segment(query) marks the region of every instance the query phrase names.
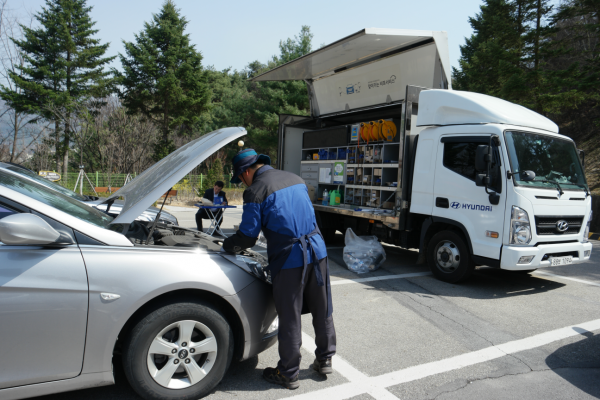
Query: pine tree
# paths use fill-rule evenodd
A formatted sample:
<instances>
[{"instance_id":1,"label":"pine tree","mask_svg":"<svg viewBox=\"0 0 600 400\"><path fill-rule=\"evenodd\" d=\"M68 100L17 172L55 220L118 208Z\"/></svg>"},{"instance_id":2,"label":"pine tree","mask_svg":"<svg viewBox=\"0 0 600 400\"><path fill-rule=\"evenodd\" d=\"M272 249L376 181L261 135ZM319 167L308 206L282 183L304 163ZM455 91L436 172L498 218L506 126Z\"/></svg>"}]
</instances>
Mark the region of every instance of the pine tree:
<instances>
[{"instance_id":1,"label":"pine tree","mask_svg":"<svg viewBox=\"0 0 600 400\"><path fill-rule=\"evenodd\" d=\"M549 0L485 0L485 4L481 6L481 12L474 18L470 18L470 22L475 32L461 48L460 70L453 69L454 89L467 90L492 95L524 106L544 114L556 114L569 107L576 107L581 101L582 95L572 87L577 78L572 74L573 68L560 70L549 68L548 63L565 49L557 48L554 38L558 29L551 23L552 7Z\"/></svg>"},{"instance_id":2,"label":"pine tree","mask_svg":"<svg viewBox=\"0 0 600 400\"><path fill-rule=\"evenodd\" d=\"M161 127L162 140L155 150L155 158L159 160L175 149L170 135L175 129L184 132L191 132L192 127L199 121L203 113L210 108L211 92L207 84L207 75L201 64L202 56L190 42L189 35L184 33L188 21L182 16L172 0L166 0L159 14L154 14L152 22L144 24L144 30L135 36L135 42L124 42L126 55L119 54L124 72L120 75L120 82L124 89L120 96L125 106L133 113L139 111L157 123Z\"/></svg>"},{"instance_id":3,"label":"pine tree","mask_svg":"<svg viewBox=\"0 0 600 400\"><path fill-rule=\"evenodd\" d=\"M109 72L104 70L104 66L116 57L103 57L110 43L100 44L100 40L93 37L99 30L92 29L96 23L91 20L90 13L92 7L87 6L86 0L46 0L46 6L34 16L40 25L37 29L21 25L25 35L23 40L12 39L24 57L26 63L10 73L10 78L22 93L15 92L4 86L1 87L0 96L11 108L55 121L55 146L56 166L58 170L60 156L64 159L63 165L65 175L68 167L68 152L72 134L68 116L71 108L93 97L103 97L110 89L113 81ZM55 109L65 110L66 118L58 118Z\"/></svg>"}]
</instances>

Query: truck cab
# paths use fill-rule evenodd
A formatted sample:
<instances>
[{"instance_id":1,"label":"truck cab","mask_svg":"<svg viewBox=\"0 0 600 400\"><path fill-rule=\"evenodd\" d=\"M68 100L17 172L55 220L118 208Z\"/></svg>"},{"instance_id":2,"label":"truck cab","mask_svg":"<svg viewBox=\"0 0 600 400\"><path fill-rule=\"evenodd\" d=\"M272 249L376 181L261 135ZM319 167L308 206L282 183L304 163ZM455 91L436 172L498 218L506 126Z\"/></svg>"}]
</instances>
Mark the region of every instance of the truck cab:
<instances>
[{"instance_id":1,"label":"truck cab","mask_svg":"<svg viewBox=\"0 0 600 400\"><path fill-rule=\"evenodd\" d=\"M556 124L531 110L490 96L452 90L446 32L370 28L356 33L256 77L254 81L277 80L305 80L311 105L310 116L280 115L277 168L302 176L312 194L317 221L327 241L338 231L343 232L350 228L359 235L376 235L382 242L419 250L419 262L427 262L436 277L447 282L459 282L467 279L477 265L527 272L543 267L578 263L589 258L592 246L587 240L591 215L591 199L578 152L572 140L559 134ZM324 194L334 190L341 203L323 203ZM369 124L379 134L363 135Z\"/></svg>"},{"instance_id":2,"label":"truck cab","mask_svg":"<svg viewBox=\"0 0 600 400\"><path fill-rule=\"evenodd\" d=\"M410 211L414 218L422 220L422 248L434 273L442 279L461 280L472 271L473 265L485 265L510 270L530 271L543 267L577 263L589 258L592 246L587 240L591 218L591 200L579 155L573 140L558 133L558 127L550 120L526 108L482 94L454 91L421 91L419 124L421 128L417 144ZM460 265L466 255L471 265ZM447 230L454 232L454 239L449 236Z\"/></svg>"}]
</instances>

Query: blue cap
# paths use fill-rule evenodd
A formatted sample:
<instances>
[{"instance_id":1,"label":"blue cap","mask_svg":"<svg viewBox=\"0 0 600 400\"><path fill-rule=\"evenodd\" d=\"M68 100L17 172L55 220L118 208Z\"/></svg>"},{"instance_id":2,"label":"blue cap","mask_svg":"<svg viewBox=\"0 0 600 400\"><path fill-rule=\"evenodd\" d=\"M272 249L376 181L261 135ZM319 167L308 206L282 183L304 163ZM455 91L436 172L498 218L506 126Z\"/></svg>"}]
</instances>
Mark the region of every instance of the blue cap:
<instances>
[{"instance_id":1,"label":"blue cap","mask_svg":"<svg viewBox=\"0 0 600 400\"><path fill-rule=\"evenodd\" d=\"M234 170L234 175L230 182L236 184L241 182L239 175L246 171L250 166L257 163L262 164L270 165L271 161L269 156L262 154L258 155L254 149L246 149L239 152L233 157L232 162Z\"/></svg>"}]
</instances>

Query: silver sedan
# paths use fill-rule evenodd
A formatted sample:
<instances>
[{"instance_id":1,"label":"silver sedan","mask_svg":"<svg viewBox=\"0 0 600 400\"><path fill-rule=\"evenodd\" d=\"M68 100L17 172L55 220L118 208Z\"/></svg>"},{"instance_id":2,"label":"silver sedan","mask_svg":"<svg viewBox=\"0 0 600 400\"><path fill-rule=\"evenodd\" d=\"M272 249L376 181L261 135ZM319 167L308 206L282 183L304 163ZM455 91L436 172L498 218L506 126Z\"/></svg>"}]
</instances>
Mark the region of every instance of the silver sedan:
<instances>
[{"instance_id":1,"label":"silver sedan","mask_svg":"<svg viewBox=\"0 0 600 400\"><path fill-rule=\"evenodd\" d=\"M204 156L189 147L174 155L175 161L164 164L168 171L160 172L161 179L128 184L133 192L124 192L124 210L117 219L11 171L0 168L0 355L0 398L4 400L36 396L90 387L113 384L113 354L120 353L128 380L137 393L148 399L197 399L207 394L221 381L232 359L245 360L272 346L277 341L278 321L272 297L272 288L264 257L252 252L235 255L223 253L219 242L210 236L173 225L135 220L135 210L144 211L152 197L164 193L163 184L172 185L189 166ZM214 143L231 141L246 132L238 128L229 128L210 135L197 143L198 148L217 147ZM148 201L142 193L153 192Z\"/></svg>"}]
</instances>

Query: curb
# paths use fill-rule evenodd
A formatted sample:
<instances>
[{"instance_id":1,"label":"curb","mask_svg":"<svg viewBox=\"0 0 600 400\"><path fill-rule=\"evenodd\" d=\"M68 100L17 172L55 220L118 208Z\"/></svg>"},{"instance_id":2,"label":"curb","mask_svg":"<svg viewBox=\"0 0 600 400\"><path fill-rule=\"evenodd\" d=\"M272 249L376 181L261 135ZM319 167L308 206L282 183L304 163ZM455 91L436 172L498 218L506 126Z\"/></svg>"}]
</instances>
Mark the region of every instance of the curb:
<instances>
[{"instance_id":1,"label":"curb","mask_svg":"<svg viewBox=\"0 0 600 400\"><path fill-rule=\"evenodd\" d=\"M596 240L600 240L600 233L596 233L590 232L588 236L588 239Z\"/></svg>"}]
</instances>

